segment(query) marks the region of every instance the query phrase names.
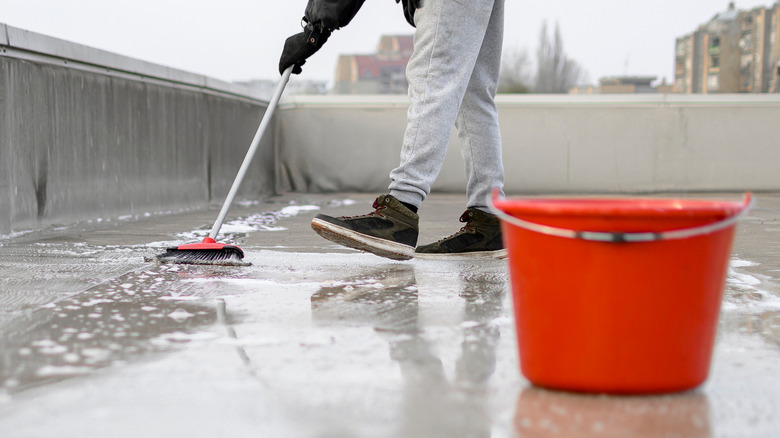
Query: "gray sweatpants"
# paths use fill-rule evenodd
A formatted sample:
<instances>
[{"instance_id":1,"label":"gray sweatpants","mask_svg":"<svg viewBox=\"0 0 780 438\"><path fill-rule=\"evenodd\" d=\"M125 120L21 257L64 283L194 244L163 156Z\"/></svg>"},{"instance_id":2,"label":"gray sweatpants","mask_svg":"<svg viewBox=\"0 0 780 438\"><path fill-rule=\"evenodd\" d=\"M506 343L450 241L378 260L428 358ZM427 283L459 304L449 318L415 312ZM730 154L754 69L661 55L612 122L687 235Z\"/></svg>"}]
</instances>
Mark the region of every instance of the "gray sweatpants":
<instances>
[{"instance_id":1,"label":"gray sweatpants","mask_svg":"<svg viewBox=\"0 0 780 438\"><path fill-rule=\"evenodd\" d=\"M504 0L424 0L422 7L415 12L414 52L407 66L408 93L411 100L399 166L390 173L390 193L400 201L419 206L428 194L441 169L453 126L457 128L459 141L467 175L467 207L485 209L487 197L494 187L503 188L503 168L497 110L494 100L498 82L503 40Z\"/></svg>"}]
</instances>

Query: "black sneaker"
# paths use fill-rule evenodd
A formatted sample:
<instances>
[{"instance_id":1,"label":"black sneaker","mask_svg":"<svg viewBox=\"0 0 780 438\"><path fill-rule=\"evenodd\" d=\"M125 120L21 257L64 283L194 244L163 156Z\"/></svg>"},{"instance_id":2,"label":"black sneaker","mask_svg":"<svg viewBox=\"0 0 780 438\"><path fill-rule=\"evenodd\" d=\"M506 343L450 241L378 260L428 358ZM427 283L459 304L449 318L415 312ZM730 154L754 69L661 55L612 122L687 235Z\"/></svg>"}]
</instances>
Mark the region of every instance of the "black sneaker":
<instances>
[{"instance_id":1,"label":"black sneaker","mask_svg":"<svg viewBox=\"0 0 780 438\"><path fill-rule=\"evenodd\" d=\"M418 247L416 251L416 257L424 259L444 259L461 257L466 258L505 258L508 254L504 248L500 221L497 216L474 208L469 208L461 216L459 220L466 224L458 232L435 243Z\"/></svg>"},{"instance_id":2,"label":"black sneaker","mask_svg":"<svg viewBox=\"0 0 780 438\"><path fill-rule=\"evenodd\" d=\"M391 195L382 195L375 200L373 206L375 211L365 215L350 217L333 217L321 214L317 215L312 221L311 226L322 237L333 242L352 248L372 253L379 256L397 260L407 260L413 258L419 230L419 216L413 212Z\"/></svg>"}]
</instances>

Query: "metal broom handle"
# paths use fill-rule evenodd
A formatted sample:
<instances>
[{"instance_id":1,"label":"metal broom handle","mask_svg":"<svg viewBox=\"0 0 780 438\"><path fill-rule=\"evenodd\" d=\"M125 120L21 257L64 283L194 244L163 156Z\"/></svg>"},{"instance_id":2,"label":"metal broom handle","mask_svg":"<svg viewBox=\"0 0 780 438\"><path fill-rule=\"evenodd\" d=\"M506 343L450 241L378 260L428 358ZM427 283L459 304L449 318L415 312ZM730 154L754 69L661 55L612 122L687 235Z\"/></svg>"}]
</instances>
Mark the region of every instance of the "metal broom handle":
<instances>
[{"instance_id":1,"label":"metal broom handle","mask_svg":"<svg viewBox=\"0 0 780 438\"><path fill-rule=\"evenodd\" d=\"M290 66L284 71L265 112L247 153L224 202L220 212L213 226L209 235L210 239L216 239L239 188L244 177L247 172L266 129L272 118L281 96L288 82L294 66Z\"/></svg>"}]
</instances>

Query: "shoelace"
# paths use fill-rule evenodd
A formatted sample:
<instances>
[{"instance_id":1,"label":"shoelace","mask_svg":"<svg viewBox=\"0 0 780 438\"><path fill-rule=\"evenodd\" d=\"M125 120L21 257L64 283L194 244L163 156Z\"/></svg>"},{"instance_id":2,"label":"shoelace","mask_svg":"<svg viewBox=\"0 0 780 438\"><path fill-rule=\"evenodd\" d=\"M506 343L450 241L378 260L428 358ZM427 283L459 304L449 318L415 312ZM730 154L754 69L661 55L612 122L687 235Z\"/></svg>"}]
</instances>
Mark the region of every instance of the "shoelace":
<instances>
[{"instance_id":1,"label":"shoelace","mask_svg":"<svg viewBox=\"0 0 780 438\"><path fill-rule=\"evenodd\" d=\"M376 199L371 207L376 210L367 214L352 216L345 216L344 219L347 220L351 220L365 218L373 216L384 216L380 212L388 207L385 205L379 205Z\"/></svg>"},{"instance_id":2,"label":"shoelace","mask_svg":"<svg viewBox=\"0 0 780 438\"><path fill-rule=\"evenodd\" d=\"M476 230L470 225L471 219L469 216L469 211L467 210L460 216L459 221L465 224L460 230L452 234L437 241L436 243L440 243L446 240L451 239L467 232L473 232Z\"/></svg>"}]
</instances>

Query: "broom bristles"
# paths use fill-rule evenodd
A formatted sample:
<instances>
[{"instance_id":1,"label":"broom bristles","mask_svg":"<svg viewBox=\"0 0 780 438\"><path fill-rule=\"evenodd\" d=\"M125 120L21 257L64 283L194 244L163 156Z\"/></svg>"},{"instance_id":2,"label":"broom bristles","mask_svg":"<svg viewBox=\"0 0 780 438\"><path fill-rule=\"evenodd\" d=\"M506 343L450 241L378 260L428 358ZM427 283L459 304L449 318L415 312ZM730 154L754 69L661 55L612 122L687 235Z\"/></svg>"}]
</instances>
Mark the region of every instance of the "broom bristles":
<instances>
[{"instance_id":1,"label":"broom bristles","mask_svg":"<svg viewBox=\"0 0 780 438\"><path fill-rule=\"evenodd\" d=\"M164 253L156 256L156 260L160 263L190 264L209 265L244 266L250 266L251 263L243 261L243 251L228 247L221 249L194 250L170 248Z\"/></svg>"}]
</instances>

